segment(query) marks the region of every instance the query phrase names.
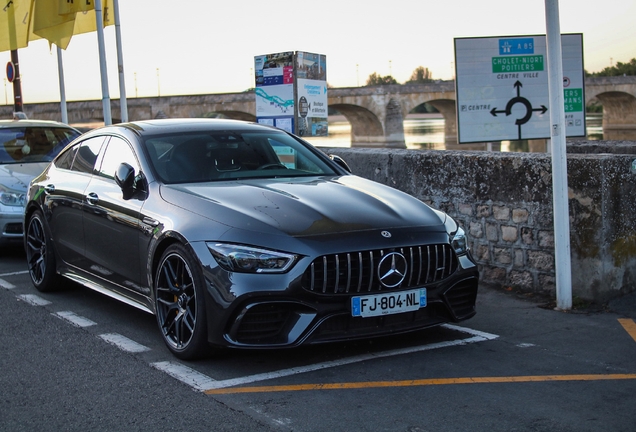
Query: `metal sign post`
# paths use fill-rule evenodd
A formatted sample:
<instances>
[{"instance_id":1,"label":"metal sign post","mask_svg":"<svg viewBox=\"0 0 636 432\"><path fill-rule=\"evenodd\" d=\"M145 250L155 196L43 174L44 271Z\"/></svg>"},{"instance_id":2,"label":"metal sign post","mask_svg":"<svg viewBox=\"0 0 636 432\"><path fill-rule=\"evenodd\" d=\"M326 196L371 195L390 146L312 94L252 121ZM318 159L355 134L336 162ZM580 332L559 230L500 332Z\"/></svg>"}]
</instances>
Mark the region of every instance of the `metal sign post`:
<instances>
[{"instance_id":1,"label":"metal sign post","mask_svg":"<svg viewBox=\"0 0 636 432\"><path fill-rule=\"evenodd\" d=\"M572 305L571 266L569 220L567 174L565 113L564 108L562 58L558 0L545 0L547 38L548 76L549 84L552 164L554 229L555 239L555 262L557 309L570 310Z\"/></svg>"},{"instance_id":2,"label":"metal sign post","mask_svg":"<svg viewBox=\"0 0 636 432\"><path fill-rule=\"evenodd\" d=\"M95 10L97 33L98 45L100 64L100 70L102 90L102 101L105 125L107 126L112 124L112 119L110 103L110 98L108 84L108 80L106 64L106 58L105 53L103 28L102 7L101 0L95 0Z\"/></svg>"}]
</instances>

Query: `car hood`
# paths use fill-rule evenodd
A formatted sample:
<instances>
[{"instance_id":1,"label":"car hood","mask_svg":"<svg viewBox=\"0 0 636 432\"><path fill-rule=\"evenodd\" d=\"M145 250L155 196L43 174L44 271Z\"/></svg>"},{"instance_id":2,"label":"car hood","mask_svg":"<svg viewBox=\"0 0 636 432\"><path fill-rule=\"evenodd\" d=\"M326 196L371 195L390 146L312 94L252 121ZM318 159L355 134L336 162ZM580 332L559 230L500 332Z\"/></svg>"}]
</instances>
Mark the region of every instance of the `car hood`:
<instances>
[{"instance_id":1,"label":"car hood","mask_svg":"<svg viewBox=\"0 0 636 432\"><path fill-rule=\"evenodd\" d=\"M273 234L285 234L295 236L310 236L367 230L415 227L437 227L443 232L443 222L435 211L419 200L393 188L352 175L338 177L319 177L284 179L256 179L226 182L162 186L161 193L164 199L172 204L234 228Z\"/></svg>"},{"instance_id":2,"label":"car hood","mask_svg":"<svg viewBox=\"0 0 636 432\"><path fill-rule=\"evenodd\" d=\"M50 162L42 162L40 163L28 163L6 164L0 165L0 184L10 189L17 191L26 191L31 180L40 174Z\"/></svg>"}]
</instances>

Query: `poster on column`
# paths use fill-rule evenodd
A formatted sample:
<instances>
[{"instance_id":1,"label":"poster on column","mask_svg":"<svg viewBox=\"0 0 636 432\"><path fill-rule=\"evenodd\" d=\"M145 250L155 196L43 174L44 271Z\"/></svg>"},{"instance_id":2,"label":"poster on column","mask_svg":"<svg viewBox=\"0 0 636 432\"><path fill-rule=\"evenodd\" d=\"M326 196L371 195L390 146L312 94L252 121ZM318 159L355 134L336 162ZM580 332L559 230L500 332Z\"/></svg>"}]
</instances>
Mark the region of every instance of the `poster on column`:
<instances>
[{"instance_id":1,"label":"poster on column","mask_svg":"<svg viewBox=\"0 0 636 432\"><path fill-rule=\"evenodd\" d=\"M294 97L294 52L283 52L274 54L255 56L255 74L256 112L257 122L273 126L294 133L294 118L295 114Z\"/></svg>"},{"instance_id":2,"label":"poster on column","mask_svg":"<svg viewBox=\"0 0 636 432\"><path fill-rule=\"evenodd\" d=\"M296 53L297 119L297 129L296 133L301 136L309 137L324 136L328 136L328 106L326 72L326 56L318 54L303 52L300 51Z\"/></svg>"}]
</instances>

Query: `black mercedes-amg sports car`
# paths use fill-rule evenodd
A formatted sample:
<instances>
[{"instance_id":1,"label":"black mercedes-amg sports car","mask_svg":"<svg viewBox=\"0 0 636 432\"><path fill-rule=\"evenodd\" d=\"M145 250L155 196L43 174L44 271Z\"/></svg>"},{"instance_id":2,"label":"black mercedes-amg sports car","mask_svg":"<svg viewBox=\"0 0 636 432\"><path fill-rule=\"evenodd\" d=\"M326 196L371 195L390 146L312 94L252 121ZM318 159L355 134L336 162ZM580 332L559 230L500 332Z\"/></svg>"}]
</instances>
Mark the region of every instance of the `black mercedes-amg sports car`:
<instances>
[{"instance_id":1,"label":"black mercedes-amg sports car","mask_svg":"<svg viewBox=\"0 0 636 432\"><path fill-rule=\"evenodd\" d=\"M69 279L154 314L167 347L179 358L189 359L206 355L213 346L244 348L278 348L394 334L466 319L474 315L478 281L478 269L468 249L465 233L451 217L400 191L354 175L342 159L329 156L291 134L263 125L231 120L175 119L133 122L105 127L86 133L68 145L30 185L25 213L25 244L30 275L37 290L51 291Z\"/></svg>"}]
</instances>

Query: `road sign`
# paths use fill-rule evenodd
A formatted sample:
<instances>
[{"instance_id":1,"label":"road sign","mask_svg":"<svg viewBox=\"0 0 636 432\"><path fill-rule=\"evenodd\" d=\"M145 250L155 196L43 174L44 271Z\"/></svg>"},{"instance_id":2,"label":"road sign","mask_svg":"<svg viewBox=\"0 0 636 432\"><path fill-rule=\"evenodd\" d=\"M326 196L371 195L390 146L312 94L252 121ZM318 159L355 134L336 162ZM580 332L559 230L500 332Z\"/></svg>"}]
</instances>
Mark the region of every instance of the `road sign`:
<instances>
[{"instance_id":1,"label":"road sign","mask_svg":"<svg viewBox=\"0 0 636 432\"><path fill-rule=\"evenodd\" d=\"M9 61L6 66L6 73L7 79L9 82L13 82L15 78L15 68L14 64L10 61Z\"/></svg>"},{"instance_id":2,"label":"road sign","mask_svg":"<svg viewBox=\"0 0 636 432\"><path fill-rule=\"evenodd\" d=\"M549 96L546 39L544 35L528 36L475 38L455 38L456 85L458 132L458 143L550 138ZM584 85L582 34L569 34L561 36L564 83L564 104L566 119L566 135L572 137L585 136L585 108Z\"/></svg>"}]
</instances>

